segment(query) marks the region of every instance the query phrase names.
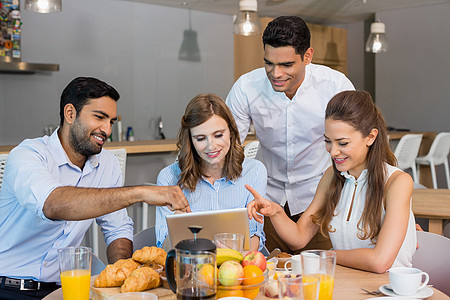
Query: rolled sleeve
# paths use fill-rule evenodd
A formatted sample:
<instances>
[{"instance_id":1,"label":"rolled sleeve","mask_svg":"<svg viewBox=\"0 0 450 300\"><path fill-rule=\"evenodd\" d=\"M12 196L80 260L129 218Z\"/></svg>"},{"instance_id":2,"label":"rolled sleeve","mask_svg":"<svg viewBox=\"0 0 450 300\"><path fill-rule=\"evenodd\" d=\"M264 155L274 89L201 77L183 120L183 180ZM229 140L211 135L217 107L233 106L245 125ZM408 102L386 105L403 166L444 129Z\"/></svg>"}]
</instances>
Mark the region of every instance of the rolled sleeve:
<instances>
[{"instance_id":1,"label":"rolled sleeve","mask_svg":"<svg viewBox=\"0 0 450 300\"><path fill-rule=\"evenodd\" d=\"M115 240L121 238L126 238L133 242L133 223L132 219L128 215L125 208L115 212L105 215L96 219L97 224L101 227L102 232L104 236L105 243L106 243L108 247L110 243Z\"/></svg>"}]
</instances>

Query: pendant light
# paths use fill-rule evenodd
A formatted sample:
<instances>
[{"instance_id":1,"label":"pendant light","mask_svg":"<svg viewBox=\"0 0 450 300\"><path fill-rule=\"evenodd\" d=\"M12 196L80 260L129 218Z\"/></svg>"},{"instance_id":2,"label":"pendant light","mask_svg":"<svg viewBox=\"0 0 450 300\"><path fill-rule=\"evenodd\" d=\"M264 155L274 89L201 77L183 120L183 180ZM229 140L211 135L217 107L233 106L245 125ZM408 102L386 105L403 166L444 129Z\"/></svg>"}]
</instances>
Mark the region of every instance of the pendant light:
<instances>
[{"instance_id":1,"label":"pendant light","mask_svg":"<svg viewBox=\"0 0 450 300\"><path fill-rule=\"evenodd\" d=\"M198 62L202 61L201 60L200 51L197 38L197 32L194 30L192 30L191 23L191 11L192 10L188 9L189 13L189 29L184 30L183 40L179 52L179 60Z\"/></svg>"},{"instance_id":2,"label":"pendant light","mask_svg":"<svg viewBox=\"0 0 450 300\"><path fill-rule=\"evenodd\" d=\"M233 30L234 34L247 36L252 35L258 35L261 31L261 27L258 16L257 11L257 0L240 0L239 4L240 10L238 14L234 23L234 28Z\"/></svg>"},{"instance_id":3,"label":"pendant light","mask_svg":"<svg viewBox=\"0 0 450 300\"><path fill-rule=\"evenodd\" d=\"M48 13L57 12L62 10L62 0L26 0L25 3L25 9L31 11L41 13Z\"/></svg>"},{"instance_id":4,"label":"pendant light","mask_svg":"<svg viewBox=\"0 0 450 300\"><path fill-rule=\"evenodd\" d=\"M385 33L385 24L383 23L378 19L377 21L371 24L371 31L367 41L365 51L368 52L377 53L386 52L388 49L388 42Z\"/></svg>"}]
</instances>

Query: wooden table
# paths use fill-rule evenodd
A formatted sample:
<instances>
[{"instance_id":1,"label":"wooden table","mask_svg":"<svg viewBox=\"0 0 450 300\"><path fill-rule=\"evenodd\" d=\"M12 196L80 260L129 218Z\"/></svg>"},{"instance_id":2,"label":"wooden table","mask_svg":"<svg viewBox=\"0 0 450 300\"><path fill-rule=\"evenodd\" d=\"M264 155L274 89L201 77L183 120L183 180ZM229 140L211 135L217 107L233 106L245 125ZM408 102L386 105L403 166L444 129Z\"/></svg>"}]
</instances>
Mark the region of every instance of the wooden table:
<instances>
[{"instance_id":1,"label":"wooden table","mask_svg":"<svg viewBox=\"0 0 450 300\"><path fill-rule=\"evenodd\" d=\"M443 223L445 219L450 219L450 189L414 189L412 197L412 209L415 216L429 219L429 232L435 233L441 235L443 234Z\"/></svg>"},{"instance_id":2,"label":"wooden table","mask_svg":"<svg viewBox=\"0 0 450 300\"><path fill-rule=\"evenodd\" d=\"M380 286L389 282L389 278L388 273L378 274L353 269L341 266L336 266L335 283L333 294L333 300L353 300L374 298L376 296L369 295L361 290L362 287L368 290L377 290ZM119 293L119 288L98 289L92 286L96 276L91 278L91 289L93 296L91 299L107 299L108 296ZM177 296L170 291L164 288L159 288L157 289L146 291L160 295L158 299L169 300L175 300ZM434 288L432 288L434 292L431 298L427 298L432 300L443 299L450 299L445 294ZM44 300L62 300L62 291L59 289L47 296ZM267 300L270 299L263 296L258 297L254 300Z\"/></svg>"}]
</instances>

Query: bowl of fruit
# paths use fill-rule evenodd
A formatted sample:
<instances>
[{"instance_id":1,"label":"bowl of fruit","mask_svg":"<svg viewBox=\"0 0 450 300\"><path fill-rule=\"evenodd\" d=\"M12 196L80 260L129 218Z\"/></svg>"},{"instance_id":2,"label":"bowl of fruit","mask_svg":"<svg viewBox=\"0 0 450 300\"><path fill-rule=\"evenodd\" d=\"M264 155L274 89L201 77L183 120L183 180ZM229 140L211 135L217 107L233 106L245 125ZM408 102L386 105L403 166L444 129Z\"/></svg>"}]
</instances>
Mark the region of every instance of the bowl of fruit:
<instances>
[{"instance_id":1,"label":"bowl of fruit","mask_svg":"<svg viewBox=\"0 0 450 300\"><path fill-rule=\"evenodd\" d=\"M264 292L263 288L269 278L268 271L266 268L266 260L263 254L258 251L252 251L244 256L238 251L231 249L225 249L219 248L217 251L217 263L218 267L217 276L217 288L216 299L227 297L244 297L250 299L255 299L257 295Z\"/></svg>"}]
</instances>

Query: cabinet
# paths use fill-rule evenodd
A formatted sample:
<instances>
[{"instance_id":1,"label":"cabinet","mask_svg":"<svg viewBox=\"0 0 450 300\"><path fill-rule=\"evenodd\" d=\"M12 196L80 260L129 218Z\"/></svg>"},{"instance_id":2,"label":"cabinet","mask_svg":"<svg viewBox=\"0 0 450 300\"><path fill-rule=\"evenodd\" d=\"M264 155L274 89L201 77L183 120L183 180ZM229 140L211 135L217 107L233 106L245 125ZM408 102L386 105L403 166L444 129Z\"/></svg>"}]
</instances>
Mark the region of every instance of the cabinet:
<instances>
[{"instance_id":1,"label":"cabinet","mask_svg":"<svg viewBox=\"0 0 450 300\"><path fill-rule=\"evenodd\" d=\"M311 46L314 50L313 58L312 62L318 64L326 65L347 75L347 30L343 28L339 28L314 24L307 24L311 32Z\"/></svg>"},{"instance_id":2,"label":"cabinet","mask_svg":"<svg viewBox=\"0 0 450 300\"><path fill-rule=\"evenodd\" d=\"M312 62L314 63L326 65L345 74L347 73L347 31L346 29L314 24L308 24L311 32L311 46L314 50L313 58ZM234 79L236 80L242 75L250 71L264 66L263 60L264 56L262 40L262 33L272 18L264 17L260 19L262 31L258 36L246 36L234 35Z\"/></svg>"}]
</instances>

